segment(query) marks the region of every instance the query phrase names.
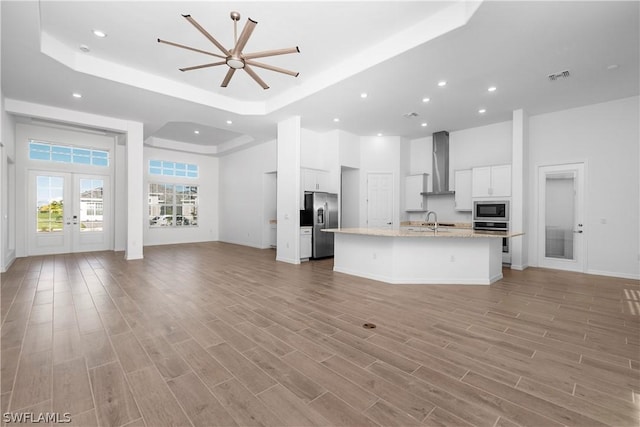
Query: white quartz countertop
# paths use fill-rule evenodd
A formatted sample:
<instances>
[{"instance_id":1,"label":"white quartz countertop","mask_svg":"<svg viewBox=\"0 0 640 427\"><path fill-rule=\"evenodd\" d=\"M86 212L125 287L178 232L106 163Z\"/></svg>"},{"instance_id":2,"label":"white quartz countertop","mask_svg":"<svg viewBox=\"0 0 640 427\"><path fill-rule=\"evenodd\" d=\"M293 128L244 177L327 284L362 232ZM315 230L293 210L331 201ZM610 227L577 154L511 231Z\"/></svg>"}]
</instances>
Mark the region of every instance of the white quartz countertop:
<instances>
[{"instance_id":1,"label":"white quartz countertop","mask_svg":"<svg viewBox=\"0 0 640 427\"><path fill-rule=\"evenodd\" d=\"M387 237L401 237L432 238L436 237L441 238L496 238L513 237L525 234L521 232L489 231L476 231L472 229L449 228L441 227L436 232L425 227L413 227L413 229L403 228L398 229L376 228L347 228L325 229L321 231L346 234L374 236Z\"/></svg>"}]
</instances>

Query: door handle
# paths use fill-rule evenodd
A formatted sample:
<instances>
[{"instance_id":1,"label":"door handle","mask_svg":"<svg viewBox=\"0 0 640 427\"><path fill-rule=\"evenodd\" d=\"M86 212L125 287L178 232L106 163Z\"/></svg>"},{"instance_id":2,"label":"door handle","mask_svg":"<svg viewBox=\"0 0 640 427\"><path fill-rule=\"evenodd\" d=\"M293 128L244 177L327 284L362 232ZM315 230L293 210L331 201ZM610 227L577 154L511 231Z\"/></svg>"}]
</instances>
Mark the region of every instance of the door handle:
<instances>
[{"instance_id":1,"label":"door handle","mask_svg":"<svg viewBox=\"0 0 640 427\"><path fill-rule=\"evenodd\" d=\"M574 230L573 233L578 234L584 233L583 232L583 230Z\"/></svg>"},{"instance_id":2,"label":"door handle","mask_svg":"<svg viewBox=\"0 0 640 427\"><path fill-rule=\"evenodd\" d=\"M392 225L392 222L387 222L387 225Z\"/></svg>"}]
</instances>

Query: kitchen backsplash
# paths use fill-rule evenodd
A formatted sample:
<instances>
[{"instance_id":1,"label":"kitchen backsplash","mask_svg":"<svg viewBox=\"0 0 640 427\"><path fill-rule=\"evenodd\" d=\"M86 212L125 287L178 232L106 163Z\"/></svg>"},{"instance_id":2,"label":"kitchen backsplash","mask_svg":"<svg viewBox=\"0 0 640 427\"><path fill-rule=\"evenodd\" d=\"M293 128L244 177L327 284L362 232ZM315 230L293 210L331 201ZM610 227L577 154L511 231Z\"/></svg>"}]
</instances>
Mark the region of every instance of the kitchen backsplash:
<instances>
[{"instance_id":1,"label":"kitchen backsplash","mask_svg":"<svg viewBox=\"0 0 640 427\"><path fill-rule=\"evenodd\" d=\"M465 212L455 211L454 198L452 195L443 195L441 196L434 196L426 197L427 209L437 212L439 222L471 223L472 219L471 211ZM408 212L408 221L420 221L425 219L426 212Z\"/></svg>"}]
</instances>

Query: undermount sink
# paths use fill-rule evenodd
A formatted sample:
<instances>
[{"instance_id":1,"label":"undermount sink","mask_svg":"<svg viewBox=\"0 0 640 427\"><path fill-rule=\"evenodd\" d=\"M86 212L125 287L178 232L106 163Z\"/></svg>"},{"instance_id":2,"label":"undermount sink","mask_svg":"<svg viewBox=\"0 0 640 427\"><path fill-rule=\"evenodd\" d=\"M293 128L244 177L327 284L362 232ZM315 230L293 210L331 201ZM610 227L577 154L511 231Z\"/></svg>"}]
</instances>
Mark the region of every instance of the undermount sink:
<instances>
[{"instance_id":1,"label":"undermount sink","mask_svg":"<svg viewBox=\"0 0 640 427\"><path fill-rule=\"evenodd\" d=\"M436 230L425 227L421 227L417 228L410 228L406 230L410 232L421 233L437 233L447 232L451 231L447 228L440 227Z\"/></svg>"}]
</instances>

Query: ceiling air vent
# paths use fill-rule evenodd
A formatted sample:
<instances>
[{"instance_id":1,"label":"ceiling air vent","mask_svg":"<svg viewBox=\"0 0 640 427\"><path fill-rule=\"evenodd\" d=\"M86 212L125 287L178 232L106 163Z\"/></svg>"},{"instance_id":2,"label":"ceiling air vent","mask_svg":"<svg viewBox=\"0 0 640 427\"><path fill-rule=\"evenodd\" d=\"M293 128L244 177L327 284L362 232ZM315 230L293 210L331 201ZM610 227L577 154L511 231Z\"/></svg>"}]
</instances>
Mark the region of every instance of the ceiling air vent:
<instances>
[{"instance_id":1,"label":"ceiling air vent","mask_svg":"<svg viewBox=\"0 0 640 427\"><path fill-rule=\"evenodd\" d=\"M554 74L552 74L548 75L548 79L551 81L555 81L559 79L566 78L570 77L570 73L568 70L564 70L564 71Z\"/></svg>"},{"instance_id":2,"label":"ceiling air vent","mask_svg":"<svg viewBox=\"0 0 640 427\"><path fill-rule=\"evenodd\" d=\"M410 119L411 118L418 117L418 113L414 112L411 112L403 114L403 117Z\"/></svg>"}]
</instances>

